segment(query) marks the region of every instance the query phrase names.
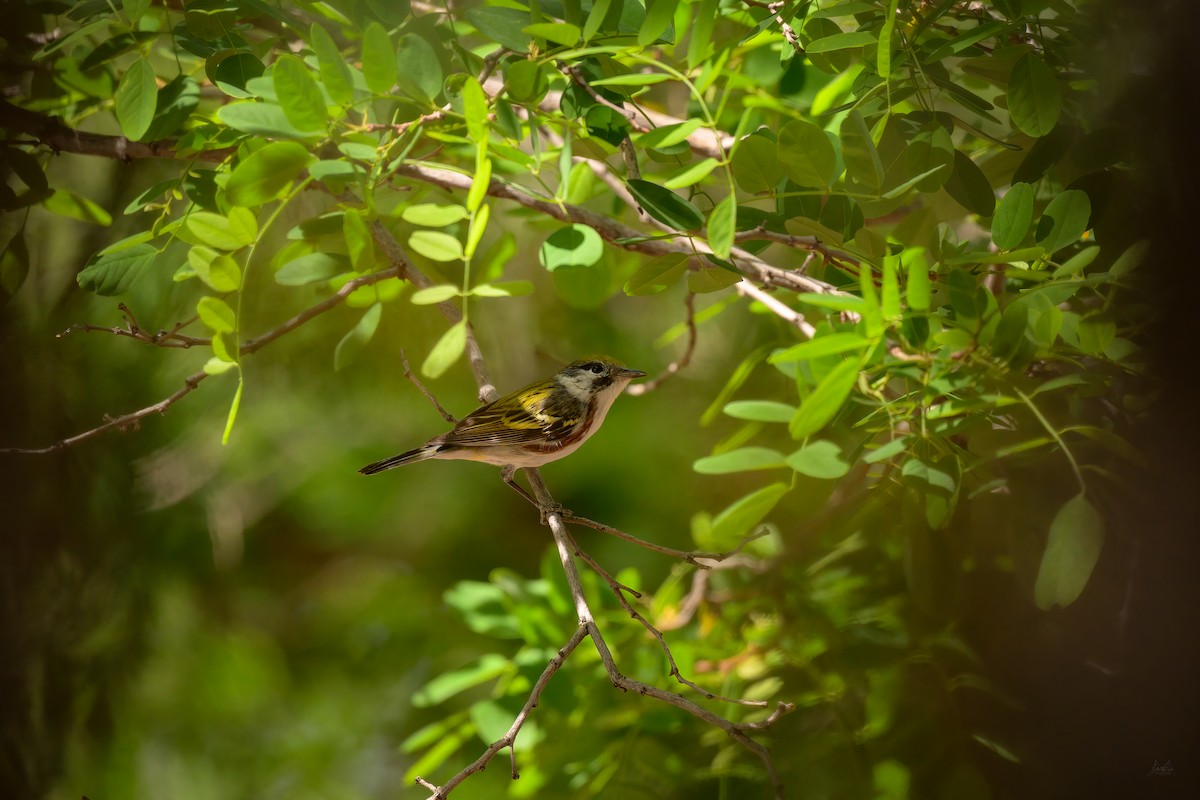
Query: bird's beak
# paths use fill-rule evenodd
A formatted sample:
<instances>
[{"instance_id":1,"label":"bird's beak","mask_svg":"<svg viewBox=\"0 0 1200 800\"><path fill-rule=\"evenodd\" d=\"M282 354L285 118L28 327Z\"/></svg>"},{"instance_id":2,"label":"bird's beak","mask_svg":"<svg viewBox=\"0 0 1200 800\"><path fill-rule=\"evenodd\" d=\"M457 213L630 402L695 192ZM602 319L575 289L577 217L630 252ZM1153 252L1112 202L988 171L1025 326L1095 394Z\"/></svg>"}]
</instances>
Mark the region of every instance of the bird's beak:
<instances>
[{"instance_id":1,"label":"bird's beak","mask_svg":"<svg viewBox=\"0 0 1200 800\"><path fill-rule=\"evenodd\" d=\"M644 371L622 367L620 371L619 377L631 380L643 377L648 374Z\"/></svg>"}]
</instances>

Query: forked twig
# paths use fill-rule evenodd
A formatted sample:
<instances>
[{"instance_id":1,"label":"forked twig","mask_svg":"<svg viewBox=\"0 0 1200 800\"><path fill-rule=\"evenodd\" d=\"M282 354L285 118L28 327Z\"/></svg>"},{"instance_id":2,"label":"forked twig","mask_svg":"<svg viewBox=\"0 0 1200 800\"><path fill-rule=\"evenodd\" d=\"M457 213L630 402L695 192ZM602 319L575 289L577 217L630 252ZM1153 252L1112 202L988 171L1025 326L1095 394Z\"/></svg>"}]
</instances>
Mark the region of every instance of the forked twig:
<instances>
[{"instance_id":1,"label":"forked twig","mask_svg":"<svg viewBox=\"0 0 1200 800\"><path fill-rule=\"evenodd\" d=\"M685 295L686 321L688 337L684 352L680 358L670 363L661 374L650 380L637 384L632 384L625 389L626 393L632 396L639 396L655 390L665 381L689 364L694 353L697 340L697 329L695 321L695 293L690 291Z\"/></svg>"},{"instance_id":2,"label":"forked twig","mask_svg":"<svg viewBox=\"0 0 1200 800\"><path fill-rule=\"evenodd\" d=\"M670 668L668 674L684 685L708 699L753 707L765 708L770 705L765 701L732 698L716 694L697 685L683 676L663 635L659 630L634 608L625 596L626 591L641 599L642 594L619 582L588 554L580 548L572 537L575 555L579 558L608 583L619 603L632 618L638 621L645 629L657 639L668 661Z\"/></svg>"}]
</instances>

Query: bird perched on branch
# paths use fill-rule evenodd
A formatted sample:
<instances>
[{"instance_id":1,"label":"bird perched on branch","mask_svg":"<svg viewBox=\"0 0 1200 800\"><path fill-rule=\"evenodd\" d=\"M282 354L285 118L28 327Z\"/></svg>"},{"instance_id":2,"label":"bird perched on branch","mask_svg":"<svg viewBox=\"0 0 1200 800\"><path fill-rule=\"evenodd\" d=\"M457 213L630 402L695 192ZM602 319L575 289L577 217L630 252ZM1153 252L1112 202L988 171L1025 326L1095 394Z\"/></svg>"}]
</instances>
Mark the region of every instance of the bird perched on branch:
<instances>
[{"instance_id":1,"label":"bird perched on branch","mask_svg":"<svg viewBox=\"0 0 1200 800\"><path fill-rule=\"evenodd\" d=\"M448 432L431 439L420 447L368 465L358 470L367 476L399 466L431 459L450 459L478 461L503 467L502 479L537 506L538 502L512 479L518 468L538 467L571 454L599 428L612 404L629 382L646 374L639 370L629 369L609 357L595 357L571 363L552 377L536 382L485 405L461 420Z\"/></svg>"}]
</instances>

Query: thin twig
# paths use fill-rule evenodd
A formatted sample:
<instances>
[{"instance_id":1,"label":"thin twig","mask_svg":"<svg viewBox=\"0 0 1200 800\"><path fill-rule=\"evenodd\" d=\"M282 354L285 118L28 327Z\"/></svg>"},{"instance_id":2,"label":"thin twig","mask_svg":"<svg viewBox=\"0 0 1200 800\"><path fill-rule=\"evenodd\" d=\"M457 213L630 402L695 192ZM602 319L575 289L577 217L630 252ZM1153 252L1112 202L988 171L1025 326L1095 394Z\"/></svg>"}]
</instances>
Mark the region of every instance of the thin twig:
<instances>
[{"instance_id":1,"label":"thin twig","mask_svg":"<svg viewBox=\"0 0 1200 800\"><path fill-rule=\"evenodd\" d=\"M635 127L644 130L654 129L655 125L648 115L644 112L627 109L605 97L592 86L577 68L562 61L556 61L556 68L587 93L595 102L612 110L621 115ZM639 112L645 121L644 125L638 122Z\"/></svg>"},{"instance_id":2,"label":"thin twig","mask_svg":"<svg viewBox=\"0 0 1200 800\"><path fill-rule=\"evenodd\" d=\"M662 373L651 380L636 384L632 384L625 389L626 393L633 396L642 395L655 390L664 382L689 364L694 352L697 339L697 328L695 322L695 293L690 291L685 295L686 323L688 334L687 343L684 352L680 358L670 363Z\"/></svg>"},{"instance_id":3,"label":"thin twig","mask_svg":"<svg viewBox=\"0 0 1200 800\"><path fill-rule=\"evenodd\" d=\"M746 536L733 550L721 553L698 551L684 551L660 545L644 540L613 527L590 519L572 514L566 517L567 524L577 524L603 532L648 550L672 557L702 569L709 569L739 553L747 544L766 535L765 530Z\"/></svg>"},{"instance_id":4,"label":"thin twig","mask_svg":"<svg viewBox=\"0 0 1200 800\"><path fill-rule=\"evenodd\" d=\"M807 322L802 314L791 308L744 278L735 285L738 293L761 303L778 316L793 325L804 334L807 338L812 339L816 333L815 328L812 324Z\"/></svg>"},{"instance_id":5,"label":"thin twig","mask_svg":"<svg viewBox=\"0 0 1200 800\"><path fill-rule=\"evenodd\" d=\"M820 253L828 262L846 264L856 267L862 266L860 260L851 254L831 248L820 241L818 237L811 235L796 235L770 230L760 225L754 228L736 233L734 238L736 242L741 242L755 240L766 240L792 248Z\"/></svg>"},{"instance_id":6,"label":"thin twig","mask_svg":"<svg viewBox=\"0 0 1200 800\"><path fill-rule=\"evenodd\" d=\"M489 745L482 755L442 785L437 786L420 777L415 778L418 784L431 791L430 800L444 800L457 785L474 773L483 770L496 755L505 748L513 748L518 734L532 711L537 705L543 691L550 679L563 665L567 658L589 633L586 625L580 624L565 645L556 653L535 683L528 698L504 736ZM512 758L512 776L514 780L518 777L514 754Z\"/></svg>"},{"instance_id":7,"label":"thin twig","mask_svg":"<svg viewBox=\"0 0 1200 800\"><path fill-rule=\"evenodd\" d=\"M442 417L451 424L455 424L458 420L444 408L436 398L423 384L416 376L411 369L404 350L405 349L401 349L400 356L405 376L433 405Z\"/></svg>"},{"instance_id":8,"label":"thin twig","mask_svg":"<svg viewBox=\"0 0 1200 800\"><path fill-rule=\"evenodd\" d=\"M607 582L623 609L657 639L668 661L669 667L668 675L675 678L679 682L708 699L753 707L764 708L769 706L768 702L726 697L714 693L697 685L683 676L664 637L660 631L632 606L624 594L628 592L640 598L641 594L619 582L588 554L582 550L572 537L575 555Z\"/></svg>"},{"instance_id":9,"label":"thin twig","mask_svg":"<svg viewBox=\"0 0 1200 800\"><path fill-rule=\"evenodd\" d=\"M47 454L86 441L112 429L123 430L136 429L142 419L156 413L161 414L192 391L210 375L202 370L189 375L184 381L184 386L166 398L136 411L113 418L109 418L101 425L41 448L0 448L0 453ZM239 349L240 355L252 354L276 339L341 303L355 289L398 276L401 272L396 266L379 272L353 279L345 284L333 295L301 312L285 322L261 335L244 343Z\"/></svg>"},{"instance_id":10,"label":"thin twig","mask_svg":"<svg viewBox=\"0 0 1200 800\"><path fill-rule=\"evenodd\" d=\"M491 196L514 201L525 207L563 222L580 223L592 228L605 240L624 249L653 256L683 254L692 257L713 254L711 248L703 240L684 237L682 241L659 238L648 239L643 232L586 208L563 202L553 202L533 196L521 188L493 177L486 193ZM742 274L759 283L797 291L851 296L830 284L790 270L776 267L740 248L733 248L730 259ZM397 166L392 174L432 184L447 190L468 191L472 183L471 176L433 165L406 163Z\"/></svg>"},{"instance_id":11,"label":"thin twig","mask_svg":"<svg viewBox=\"0 0 1200 800\"><path fill-rule=\"evenodd\" d=\"M178 349L189 349L196 346L206 346L211 344L211 339L203 337L192 337L179 333L183 328L198 320L199 316L194 316L188 320L176 323L170 330L160 330L156 333L150 333L142 328L126 303L119 303L118 307L126 321L126 326L103 326L86 323L75 323L60 333L55 338L62 338L77 330L86 333L99 332L128 337L158 347Z\"/></svg>"}]
</instances>

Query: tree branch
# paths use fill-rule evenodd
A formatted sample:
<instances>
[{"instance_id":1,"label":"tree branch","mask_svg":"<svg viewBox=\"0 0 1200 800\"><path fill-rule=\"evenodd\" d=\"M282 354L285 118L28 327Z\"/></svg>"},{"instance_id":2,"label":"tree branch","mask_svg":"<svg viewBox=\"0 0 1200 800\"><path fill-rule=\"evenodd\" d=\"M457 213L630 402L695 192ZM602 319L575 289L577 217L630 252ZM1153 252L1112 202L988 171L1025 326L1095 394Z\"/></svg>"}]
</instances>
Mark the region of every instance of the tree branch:
<instances>
[{"instance_id":1,"label":"tree branch","mask_svg":"<svg viewBox=\"0 0 1200 800\"><path fill-rule=\"evenodd\" d=\"M694 352L697 339L697 330L695 322L695 293L690 291L685 295L686 317L686 322L688 333L687 343L684 352L679 359L671 362L661 374L650 380L637 384L630 385L625 391L632 396L639 396L655 390L665 381L689 364Z\"/></svg>"},{"instance_id":2,"label":"tree branch","mask_svg":"<svg viewBox=\"0 0 1200 800\"><path fill-rule=\"evenodd\" d=\"M142 419L156 413L163 414L173 405L196 388L209 375L201 369L184 379L184 386L163 400L135 411L113 418L109 418L101 425L41 448L24 448L12 447L0 448L0 453L47 454L86 441L112 429L125 430L136 429ZM333 295L301 312L285 322L261 335L244 343L239 349L240 355L250 355L273 341L341 303L355 289L401 275L401 270L394 266L379 272L348 281Z\"/></svg>"},{"instance_id":3,"label":"tree branch","mask_svg":"<svg viewBox=\"0 0 1200 800\"><path fill-rule=\"evenodd\" d=\"M606 241L628 250L653 256L683 254L694 257L698 254L712 254L711 248L701 239L688 238L684 241L646 238L645 233L585 208L567 203L557 203L537 198L511 184L494 179L489 184L487 195L512 201L560 221L583 224L593 228ZM743 275L765 285L776 286L799 292L809 292L847 296L844 292L829 284L794 271L776 267L739 248L733 248L730 259ZM439 169L421 164L401 164L393 174L432 184L449 191L468 191L472 182L471 177L448 169Z\"/></svg>"}]
</instances>

